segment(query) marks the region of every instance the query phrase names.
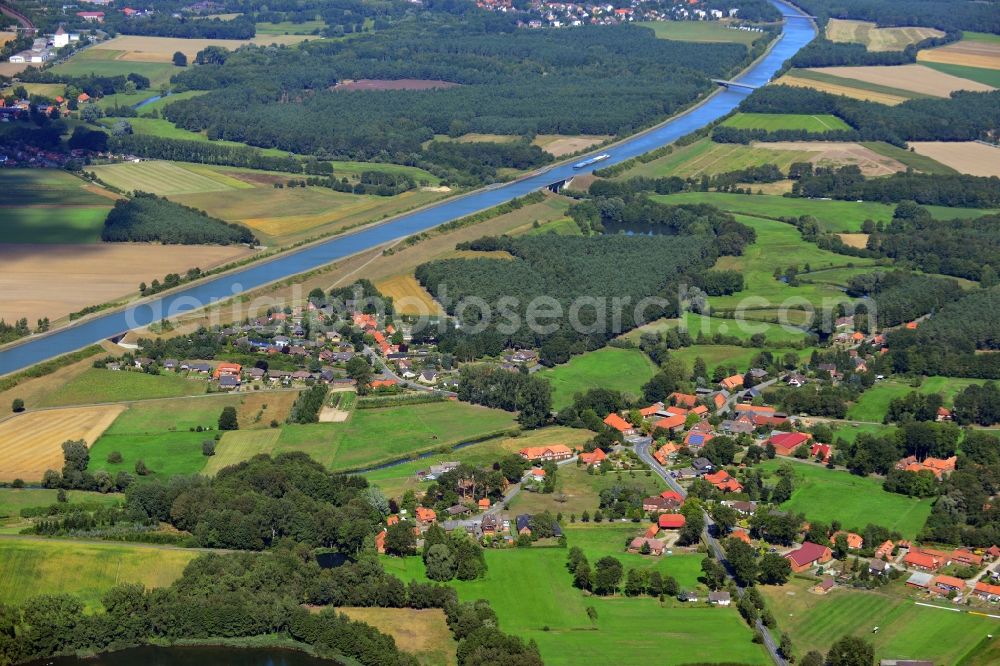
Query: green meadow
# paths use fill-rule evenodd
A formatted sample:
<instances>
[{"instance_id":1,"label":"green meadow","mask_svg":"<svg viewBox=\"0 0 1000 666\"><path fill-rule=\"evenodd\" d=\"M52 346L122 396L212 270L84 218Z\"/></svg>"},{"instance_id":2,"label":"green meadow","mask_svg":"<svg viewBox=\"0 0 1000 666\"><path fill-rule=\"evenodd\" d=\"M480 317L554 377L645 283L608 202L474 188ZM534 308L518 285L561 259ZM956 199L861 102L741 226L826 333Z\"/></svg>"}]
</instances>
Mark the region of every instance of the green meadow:
<instances>
[{"instance_id":1,"label":"green meadow","mask_svg":"<svg viewBox=\"0 0 1000 666\"><path fill-rule=\"evenodd\" d=\"M838 117L827 114L812 115L804 114L737 113L723 121L722 126L744 129L760 129L769 131L786 130L801 130L819 133L838 130L851 130L850 126Z\"/></svg>"},{"instance_id":2,"label":"green meadow","mask_svg":"<svg viewBox=\"0 0 1000 666\"><path fill-rule=\"evenodd\" d=\"M54 390L42 400L41 405L45 407L164 398L205 394L208 384L205 380L191 379L175 375L153 375L142 372L124 371L112 371L104 369L90 368Z\"/></svg>"},{"instance_id":3,"label":"green meadow","mask_svg":"<svg viewBox=\"0 0 1000 666\"><path fill-rule=\"evenodd\" d=\"M929 660L936 664L960 664L963 659L978 652L987 634L996 634L998 623L996 619L961 611L957 612L916 605L911 600L883 592L868 592L839 587L826 596L815 595L807 591L812 582L794 579L783 587L761 587L780 630L789 633L796 650L800 656L811 650L826 652L834 641L845 634L855 635L875 644L876 659L912 659ZM876 626L880 628L876 635L871 629Z\"/></svg>"},{"instance_id":4,"label":"green meadow","mask_svg":"<svg viewBox=\"0 0 1000 666\"><path fill-rule=\"evenodd\" d=\"M755 334L763 334L768 343L777 345L798 343L804 341L806 336L805 331L793 326L784 326L765 322L707 316L685 311L680 319L665 319L654 321L621 336L638 344L643 333L659 333L674 328L682 327L696 340L701 336L710 338L717 334L736 337L742 340L748 340Z\"/></svg>"},{"instance_id":5,"label":"green meadow","mask_svg":"<svg viewBox=\"0 0 1000 666\"><path fill-rule=\"evenodd\" d=\"M64 171L51 169L0 169L0 229L4 243L98 243L105 218L114 201L86 189L85 181Z\"/></svg>"},{"instance_id":6,"label":"green meadow","mask_svg":"<svg viewBox=\"0 0 1000 666\"><path fill-rule=\"evenodd\" d=\"M497 614L501 629L537 643L546 665L602 665L628 660L668 665L700 663L770 664L764 651L752 641L752 632L733 608L713 608L701 603L684 606L672 601L663 605L651 598L602 597L586 596L571 586L571 577L565 566L566 548L519 548L485 551L489 570L485 577L474 581L456 581L452 583L462 600L488 599ZM422 561L417 557L403 559L383 557L381 561L387 570L407 581L412 579L425 580ZM695 556L676 566L679 576L687 579ZM569 545L573 546L578 530L567 530ZM590 621L586 609L590 605L596 610L597 620ZM599 551L592 545L582 545L596 555Z\"/></svg>"},{"instance_id":7,"label":"green meadow","mask_svg":"<svg viewBox=\"0 0 1000 666\"><path fill-rule=\"evenodd\" d=\"M861 477L842 470L830 470L820 465L787 459L767 461L760 467L767 472L774 472L783 464L790 464L795 471L794 489L791 499L781 505L782 510L803 513L807 520L817 520L829 523L837 519L848 530L862 530L869 522L900 532L906 539L912 539L924 525L934 500L913 498L883 491L881 478Z\"/></svg>"},{"instance_id":8,"label":"green meadow","mask_svg":"<svg viewBox=\"0 0 1000 666\"><path fill-rule=\"evenodd\" d=\"M903 397L914 391L924 394L937 393L942 395L946 404L951 404L955 396L967 386L983 382L981 380L936 376L924 378L919 387L915 387L906 382L893 379L879 382L863 393L857 402L848 410L847 418L854 420L881 423L888 410L889 404L893 399Z\"/></svg>"},{"instance_id":9,"label":"green meadow","mask_svg":"<svg viewBox=\"0 0 1000 666\"><path fill-rule=\"evenodd\" d=\"M558 410L571 404L576 393L584 392L592 388L604 388L621 391L636 397L642 395L641 387L657 372L654 364L644 353L636 349L625 349L608 347L573 357L568 363L553 368L540 371L537 376L550 380L553 390L553 407Z\"/></svg>"},{"instance_id":10,"label":"green meadow","mask_svg":"<svg viewBox=\"0 0 1000 666\"><path fill-rule=\"evenodd\" d=\"M0 488L0 519L20 516L20 511L26 508L45 507L56 503L58 491L54 489L28 488L17 489L11 488ZM124 500L121 494L106 494L97 492L79 491L70 491L66 493L68 504L95 503L112 506Z\"/></svg>"},{"instance_id":11,"label":"green meadow","mask_svg":"<svg viewBox=\"0 0 1000 666\"><path fill-rule=\"evenodd\" d=\"M655 21L638 24L652 29L657 38L681 41L704 42L730 42L741 43L748 46L758 39L766 36L762 33L738 30L729 28L717 21Z\"/></svg>"},{"instance_id":12,"label":"green meadow","mask_svg":"<svg viewBox=\"0 0 1000 666\"><path fill-rule=\"evenodd\" d=\"M741 373L748 369L752 359L765 350L757 348L728 345L696 345L670 351L672 358L680 359L688 369L692 369L696 359L701 358L705 363L709 374L712 374L717 366L734 367ZM784 348L767 349L774 357L779 359L787 353L793 353L803 360L808 359L812 352L811 348L802 349Z\"/></svg>"},{"instance_id":13,"label":"green meadow","mask_svg":"<svg viewBox=\"0 0 1000 666\"><path fill-rule=\"evenodd\" d=\"M920 64L944 73L985 84L994 87L1000 87L1000 70L965 66L952 64L931 62L927 61L920 61Z\"/></svg>"}]
</instances>

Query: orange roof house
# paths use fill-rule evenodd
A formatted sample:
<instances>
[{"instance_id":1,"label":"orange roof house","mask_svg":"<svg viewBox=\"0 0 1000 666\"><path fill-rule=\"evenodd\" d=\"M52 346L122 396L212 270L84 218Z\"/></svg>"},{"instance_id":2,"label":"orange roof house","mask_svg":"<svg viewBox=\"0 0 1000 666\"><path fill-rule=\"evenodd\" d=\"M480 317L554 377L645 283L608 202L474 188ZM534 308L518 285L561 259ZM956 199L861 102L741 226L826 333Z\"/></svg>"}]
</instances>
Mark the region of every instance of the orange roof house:
<instances>
[{"instance_id":1,"label":"orange roof house","mask_svg":"<svg viewBox=\"0 0 1000 666\"><path fill-rule=\"evenodd\" d=\"M724 470L720 470L711 474L705 475L703 478L722 492L741 492L743 488L739 481L733 478Z\"/></svg>"},{"instance_id":2,"label":"orange roof house","mask_svg":"<svg viewBox=\"0 0 1000 666\"><path fill-rule=\"evenodd\" d=\"M703 418L707 415L709 411L707 407L703 405L697 405L690 409L690 413L696 414L700 417Z\"/></svg>"},{"instance_id":3,"label":"orange roof house","mask_svg":"<svg viewBox=\"0 0 1000 666\"><path fill-rule=\"evenodd\" d=\"M951 555L952 560L967 565L969 565L978 567L982 565L984 558L964 548L960 548L953 551Z\"/></svg>"},{"instance_id":4,"label":"orange roof house","mask_svg":"<svg viewBox=\"0 0 1000 666\"><path fill-rule=\"evenodd\" d=\"M520 450L519 455L527 460L534 461L565 460L571 458L573 454L572 450L565 445L559 444L554 445L533 447L527 447Z\"/></svg>"},{"instance_id":5,"label":"orange roof house","mask_svg":"<svg viewBox=\"0 0 1000 666\"><path fill-rule=\"evenodd\" d=\"M745 529L740 528L736 528L731 532L730 536L743 542L747 544L751 544L751 540L749 535Z\"/></svg>"},{"instance_id":6,"label":"orange roof house","mask_svg":"<svg viewBox=\"0 0 1000 666\"><path fill-rule=\"evenodd\" d=\"M677 502L682 504L685 498L679 493L675 491L671 490L667 490L660 493L660 497L664 499L673 500Z\"/></svg>"},{"instance_id":7,"label":"orange roof house","mask_svg":"<svg viewBox=\"0 0 1000 666\"><path fill-rule=\"evenodd\" d=\"M679 451L680 447L672 442L667 442L662 446L653 454L657 461L662 465L666 464L669 456L673 455Z\"/></svg>"},{"instance_id":8,"label":"orange roof house","mask_svg":"<svg viewBox=\"0 0 1000 666\"><path fill-rule=\"evenodd\" d=\"M78 102L86 102L90 100L90 97L86 92L79 94L77 98Z\"/></svg>"},{"instance_id":9,"label":"orange roof house","mask_svg":"<svg viewBox=\"0 0 1000 666\"><path fill-rule=\"evenodd\" d=\"M974 594L984 599L996 601L996 600L1000 600L1000 586L982 582L977 582L974 588Z\"/></svg>"},{"instance_id":10,"label":"orange roof house","mask_svg":"<svg viewBox=\"0 0 1000 666\"><path fill-rule=\"evenodd\" d=\"M379 554L383 554L386 552L385 545L387 534L387 530L383 530L376 535L375 542L376 547Z\"/></svg>"},{"instance_id":11,"label":"orange roof house","mask_svg":"<svg viewBox=\"0 0 1000 666\"><path fill-rule=\"evenodd\" d=\"M828 562L832 557L832 551L827 547L811 542L804 542L799 549L787 553L784 557L790 561L792 572L800 573L808 569L815 564L822 564Z\"/></svg>"},{"instance_id":12,"label":"orange roof house","mask_svg":"<svg viewBox=\"0 0 1000 666\"><path fill-rule=\"evenodd\" d=\"M611 413L604 419L604 423L610 427L618 431L624 435L630 435L635 433L635 427L619 415L615 413Z\"/></svg>"},{"instance_id":13,"label":"orange roof house","mask_svg":"<svg viewBox=\"0 0 1000 666\"><path fill-rule=\"evenodd\" d=\"M903 562L907 566L927 571L936 571L947 563L941 558L918 550L912 550L904 557Z\"/></svg>"},{"instance_id":14,"label":"orange roof house","mask_svg":"<svg viewBox=\"0 0 1000 666\"><path fill-rule=\"evenodd\" d=\"M694 395L675 392L668 397L668 399L671 403L677 406L691 409L697 406L697 397Z\"/></svg>"},{"instance_id":15,"label":"orange roof house","mask_svg":"<svg viewBox=\"0 0 1000 666\"><path fill-rule=\"evenodd\" d=\"M810 455L815 458L820 458L824 463L830 460L831 446L828 444L824 444L814 443L810 450Z\"/></svg>"},{"instance_id":16,"label":"orange roof house","mask_svg":"<svg viewBox=\"0 0 1000 666\"><path fill-rule=\"evenodd\" d=\"M734 406L734 410L737 412L749 412L757 414L772 414L776 412L775 408L771 406L758 406L751 404L739 403Z\"/></svg>"},{"instance_id":17,"label":"orange roof house","mask_svg":"<svg viewBox=\"0 0 1000 666\"><path fill-rule=\"evenodd\" d=\"M965 580L956 577L945 575L939 575L934 578L932 585L932 590L940 594L946 594L952 591L962 591L965 586Z\"/></svg>"},{"instance_id":18,"label":"orange roof house","mask_svg":"<svg viewBox=\"0 0 1000 666\"><path fill-rule=\"evenodd\" d=\"M579 454L579 458L585 465L589 466L593 465L596 466L600 466L601 462L607 458L606 454L602 449L598 448L592 452Z\"/></svg>"},{"instance_id":19,"label":"orange roof house","mask_svg":"<svg viewBox=\"0 0 1000 666\"><path fill-rule=\"evenodd\" d=\"M661 403L656 403L647 407L640 409L640 413L642 417L647 418L651 416L664 409L664 405Z\"/></svg>"},{"instance_id":20,"label":"orange roof house","mask_svg":"<svg viewBox=\"0 0 1000 666\"><path fill-rule=\"evenodd\" d=\"M477 504L479 508L484 510L489 508L491 504L489 499L484 497L479 500Z\"/></svg>"},{"instance_id":21,"label":"orange roof house","mask_svg":"<svg viewBox=\"0 0 1000 666\"><path fill-rule=\"evenodd\" d=\"M654 523L649 526L644 534L644 538L648 539L653 538L658 534L659 528L658 524Z\"/></svg>"},{"instance_id":22,"label":"orange roof house","mask_svg":"<svg viewBox=\"0 0 1000 666\"><path fill-rule=\"evenodd\" d=\"M385 388L395 386L398 382L394 379L378 379L371 382L369 386L373 389L381 388Z\"/></svg>"},{"instance_id":23,"label":"orange roof house","mask_svg":"<svg viewBox=\"0 0 1000 666\"><path fill-rule=\"evenodd\" d=\"M743 387L744 383L744 379L743 375L736 374L725 378L721 380L720 385L727 390L731 391L735 389Z\"/></svg>"},{"instance_id":24,"label":"orange roof house","mask_svg":"<svg viewBox=\"0 0 1000 666\"><path fill-rule=\"evenodd\" d=\"M891 555L895 546L891 540L887 540L880 545L875 551L874 555L876 559L888 559Z\"/></svg>"},{"instance_id":25,"label":"orange roof house","mask_svg":"<svg viewBox=\"0 0 1000 666\"><path fill-rule=\"evenodd\" d=\"M914 321L905 324L905 328L911 330L916 329L918 326L918 322Z\"/></svg>"},{"instance_id":26,"label":"orange roof house","mask_svg":"<svg viewBox=\"0 0 1000 666\"><path fill-rule=\"evenodd\" d=\"M436 512L432 509L424 507L417 507L415 511L417 520L421 522L432 522L436 520Z\"/></svg>"},{"instance_id":27,"label":"orange roof house","mask_svg":"<svg viewBox=\"0 0 1000 666\"><path fill-rule=\"evenodd\" d=\"M683 427L686 421L686 414L677 414L657 420L653 424L654 429L661 428L667 430L675 430Z\"/></svg>"},{"instance_id":28,"label":"orange roof house","mask_svg":"<svg viewBox=\"0 0 1000 666\"><path fill-rule=\"evenodd\" d=\"M681 529L686 523L686 519L684 515L680 514L661 514L658 518L658 526L662 529Z\"/></svg>"},{"instance_id":29,"label":"orange roof house","mask_svg":"<svg viewBox=\"0 0 1000 666\"><path fill-rule=\"evenodd\" d=\"M838 531L831 536L831 541L835 541L838 536L843 535L846 537L847 545L849 549L854 550L861 549L863 546L863 537L860 535L852 532Z\"/></svg>"},{"instance_id":30,"label":"orange roof house","mask_svg":"<svg viewBox=\"0 0 1000 666\"><path fill-rule=\"evenodd\" d=\"M220 363L215 369L212 376L216 379L222 376L239 376L242 370L242 366L237 363Z\"/></svg>"},{"instance_id":31,"label":"orange roof house","mask_svg":"<svg viewBox=\"0 0 1000 666\"><path fill-rule=\"evenodd\" d=\"M717 392L712 398L716 410L722 409L727 404L727 400L725 396Z\"/></svg>"},{"instance_id":32,"label":"orange roof house","mask_svg":"<svg viewBox=\"0 0 1000 666\"><path fill-rule=\"evenodd\" d=\"M910 456L899 461L896 466L897 469L914 472L919 472L925 470L931 471L936 477L940 478L945 474L952 473L955 469L957 458L956 456L944 459L929 457L922 461L918 461L915 456Z\"/></svg>"},{"instance_id":33,"label":"orange roof house","mask_svg":"<svg viewBox=\"0 0 1000 666\"><path fill-rule=\"evenodd\" d=\"M386 522L387 526L391 526L398 523L400 519L398 515L391 515L387 517Z\"/></svg>"}]
</instances>

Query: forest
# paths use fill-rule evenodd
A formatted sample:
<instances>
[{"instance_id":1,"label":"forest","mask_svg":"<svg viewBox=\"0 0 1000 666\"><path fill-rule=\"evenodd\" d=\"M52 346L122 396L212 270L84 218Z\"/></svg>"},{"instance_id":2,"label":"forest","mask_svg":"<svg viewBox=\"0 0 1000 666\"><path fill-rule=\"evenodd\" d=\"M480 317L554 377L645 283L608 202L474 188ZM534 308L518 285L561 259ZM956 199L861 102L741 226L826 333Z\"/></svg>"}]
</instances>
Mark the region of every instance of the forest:
<instances>
[{"instance_id":1,"label":"forest","mask_svg":"<svg viewBox=\"0 0 1000 666\"><path fill-rule=\"evenodd\" d=\"M892 106L835 95L806 88L781 85L769 85L756 90L740 104L742 112L765 113L833 114L847 122L855 131L844 131L819 135L820 140L883 141L902 146L908 141L964 141L986 139L1000 123L1000 91L982 92L955 91L948 99L934 98L914 99ZM745 143L752 141L805 140L819 138L814 133L785 130L778 132L722 127L713 129L713 139L720 142Z\"/></svg>"},{"instance_id":2,"label":"forest","mask_svg":"<svg viewBox=\"0 0 1000 666\"><path fill-rule=\"evenodd\" d=\"M1000 541L1000 507L989 501L998 491L996 479L1000 478L1000 441L991 433L969 429L965 434L958 456L957 469L944 481L940 498L935 502L924 529L920 535L921 540L935 541L943 543L960 543L975 547L987 547Z\"/></svg>"},{"instance_id":3,"label":"forest","mask_svg":"<svg viewBox=\"0 0 1000 666\"><path fill-rule=\"evenodd\" d=\"M988 382L982 385L971 385L962 390L955 398L952 412L954 420L961 425L977 425L988 427L1000 423L1000 388L994 382Z\"/></svg>"},{"instance_id":4,"label":"forest","mask_svg":"<svg viewBox=\"0 0 1000 666\"><path fill-rule=\"evenodd\" d=\"M822 36L819 37L795 54L790 61L793 66L801 68L843 66L892 66L913 63L917 61L917 54L920 50L944 45L958 40L961 35L957 32L950 32L943 37L931 37L906 46L903 51L869 51L863 43L833 42Z\"/></svg>"},{"instance_id":5,"label":"forest","mask_svg":"<svg viewBox=\"0 0 1000 666\"><path fill-rule=\"evenodd\" d=\"M137 134L124 134L122 135L109 137L109 148L115 152L130 154L148 158L250 168L255 169L301 173L303 168L302 162L294 157L265 156L260 150L247 146L223 145L192 140L173 139Z\"/></svg>"},{"instance_id":6,"label":"forest","mask_svg":"<svg viewBox=\"0 0 1000 666\"><path fill-rule=\"evenodd\" d=\"M829 198L852 201L860 200L887 203L910 201L925 205L991 208L1000 206L1000 179L994 176L988 177L959 174L929 174L914 172L898 172L886 177L866 178L857 165L847 165L838 168L818 167L810 174L803 174L792 186L792 196L811 198Z\"/></svg>"},{"instance_id":7,"label":"forest","mask_svg":"<svg viewBox=\"0 0 1000 666\"><path fill-rule=\"evenodd\" d=\"M796 3L803 9L818 17L820 24L824 26L829 18L852 19L874 22L883 27L892 26L921 26L937 28L944 31L971 30L1000 34L1000 14L996 10L995 3L970 0L908 0L902 3L895 0L801 0Z\"/></svg>"},{"instance_id":8,"label":"forest","mask_svg":"<svg viewBox=\"0 0 1000 666\"><path fill-rule=\"evenodd\" d=\"M250 553L212 554L201 556L186 567L180 579L164 589L148 590L132 583L115 586L103 596L101 612L83 613L83 603L67 594L32 597L19 607L0 604L0 662L11 663L81 651L90 653L155 642L273 635L307 644L320 656L367 666L417 666L417 658L400 650L392 637L336 611L337 606L444 609L449 630L458 642L458 666L484 666L490 662L542 666L538 648L500 630L493 609L484 601L459 603L454 588L434 583L404 582L386 573L371 555L329 570L320 567L310 550L290 542L267 558ZM303 603L327 607L312 613Z\"/></svg>"},{"instance_id":9,"label":"forest","mask_svg":"<svg viewBox=\"0 0 1000 666\"><path fill-rule=\"evenodd\" d=\"M242 16L225 20L218 18L176 18L167 13L157 13L149 16L127 17L116 12L110 14L108 23L121 34L196 39L252 39L256 34L256 27L252 17Z\"/></svg>"},{"instance_id":10,"label":"forest","mask_svg":"<svg viewBox=\"0 0 1000 666\"><path fill-rule=\"evenodd\" d=\"M166 105L165 117L183 128L263 147L276 147L303 154L326 154L365 160L390 160L408 164L435 163L471 155L456 154L456 148L423 150L422 144L437 135L457 136L469 132L531 136L537 133L567 134L627 134L675 111L710 89L709 77L729 75L748 62L748 51L743 45L682 43L656 39L651 30L634 26L593 26L551 31L516 30L512 18L498 25L461 21L436 13L422 14L386 30L345 42L311 42L296 48L244 48L226 55L223 62L194 68L174 77L179 89L211 90L208 94ZM344 79L402 79L423 79L459 84L432 90L343 91L331 88Z\"/></svg>"},{"instance_id":11,"label":"forest","mask_svg":"<svg viewBox=\"0 0 1000 666\"><path fill-rule=\"evenodd\" d=\"M220 244L224 245L242 243L255 245L257 240L250 230L241 225L210 217L202 211L175 203L148 193L136 192L132 198L118 200L106 218L102 232L102 240L109 242L161 242L165 244Z\"/></svg>"},{"instance_id":12,"label":"forest","mask_svg":"<svg viewBox=\"0 0 1000 666\"><path fill-rule=\"evenodd\" d=\"M952 280L917 274L899 270L893 271L879 271L858 275L849 279L847 286L847 294L855 298L868 297L873 304L876 324L880 328L894 327L933 312L943 306L960 298L964 295L961 287L956 281Z\"/></svg>"},{"instance_id":13,"label":"forest","mask_svg":"<svg viewBox=\"0 0 1000 666\"><path fill-rule=\"evenodd\" d=\"M513 372L490 365L462 365L460 373L458 395L460 400L489 407L519 412L518 421L527 428L539 427L547 422L552 409L551 387L545 380L525 374Z\"/></svg>"}]
</instances>

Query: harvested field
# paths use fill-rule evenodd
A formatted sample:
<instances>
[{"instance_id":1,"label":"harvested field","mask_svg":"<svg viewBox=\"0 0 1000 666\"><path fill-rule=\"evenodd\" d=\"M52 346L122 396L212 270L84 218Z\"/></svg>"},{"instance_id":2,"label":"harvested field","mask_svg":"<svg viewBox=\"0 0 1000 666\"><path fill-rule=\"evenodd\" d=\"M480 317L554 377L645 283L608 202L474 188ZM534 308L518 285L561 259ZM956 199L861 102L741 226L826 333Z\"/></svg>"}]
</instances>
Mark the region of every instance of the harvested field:
<instances>
[{"instance_id":1,"label":"harvested field","mask_svg":"<svg viewBox=\"0 0 1000 666\"><path fill-rule=\"evenodd\" d=\"M393 298L395 310L404 315L438 315L442 313L442 309L427 290L423 288L411 274L399 274L378 282L374 284L383 295Z\"/></svg>"},{"instance_id":2,"label":"harvested field","mask_svg":"<svg viewBox=\"0 0 1000 666\"><path fill-rule=\"evenodd\" d=\"M18 478L28 481L39 481L47 469L61 469L63 464L62 442L83 439L90 445L106 430L124 409L124 406L111 406L68 408L24 413L16 415L0 423L0 481L11 481Z\"/></svg>"},{"instance_id":3,"label":"harvested field","mask_svg":"<svg viewBox=\"0 0 1000 666\"><path fill-rule=\"evenodd\" d=\"M12 77L18 74L28 67L29 63L24 63L18 64L6 62L0 62L0 76Z\"/></svg>"},{"instance_id":4,"label":"harvested field","mask_svg":"<svg viewBox=\"0 0 1000 666\"><path fill-rule=\"evenodd\" d=\"M971 67L1000 70L1000 42L983 41L963 39L964 40L933 49L920 50L917 57L918 61L959 65Z\"/></svg>"},{"instance_id":5,"label":"harvested field","mask_svg":"<svg viewBox=\"0 0 1000 666\"><path fill-rule=\"evenodd\" d=\"M532 143L556 157L572 154L601 143L611 137L596 135L564 136L559 135L537 135Z\"/></svg>"},{"instance_id":6,"label":"harvested field","mask_svg":"<svg viewBox=\"0 0 1000 666\"><path fill-rule=\"evenodd\" d=\"M953 92L958 90L981 91L994 90L991 86L950 75L919 64L911 64L896 66L843 67L814 68L810 70L816 72L877 85L889 86L927 95L946 98Z\"/></svg>"},{"instance_id":7,"label":"harvested field","mask_svg":"<svg viewBox=\"0 0 1000 666\"><path fill-rule=\"evenodd\" d=\"M397 79L393 80L379 79L362 79L358 80L344 80L337 83L334 89L341 91L371 91L394 90L422 90L443 89L461 85L457 83L439 80L419 79Z\"/></svg>"},{"instance_id":8,"label":"harvested field","mask_svg":"<svg viewBox=\"0 0 1000 666\"><path fill-rule=\"evenodd\" d=\"M267 428L273 419L283 424L288 417L295 400L300 392L296 390L280 391L254 392L243 394L240 404L237 409L240 428L244 430L260 428Z\"/></svg>"},{"instance_id":9,"label":"harvested field","mask_svg":"<svg viewBox=\"0 0 1000 666\"><path fill-rule=\"evenodd\" d=\"M256 455L266 453L273 453L282 430L276 429L270 429L247 431L231 431L224 433L216 448L216 454L208 459L202 473L208 475L214 475L224 468L249 459Z\"/></svg>"},{"instance_id":10,"label":"harvested field","mask_svg":"<svg viewBox=\"0 0 1000 666\"><path fill-rule=\"evenodd\" d=\"M101 180L123 191L141 191L163 196L175 194L201 193L254 188L253 184L211 168L199 165L156 160L96 166L92 169Z\"/></svg>"},{"instance_id":11,"label":"harvested field","mask_svg":"<svg viewBox=\"0 0 1000 666\"><path fill-rule=\"evenodd\" d=\"M843 233L838 235L844 243L850 247L859 248L866 248L869 234L863 233Z\"/></svg>"},{"instance_id":12,"label":"harvested field","mask_svg":"<svg viewBox=\"0 0 1000 666\"><path fill-rule=\"evenodd\" d=\"M927 156L962 173L978 176L1000 176L1000 148L977 142L912 142L908 145L914 148L916 153Z\"/></svg>"},{"instance_id":13,"label":"harvested field","mask_svg":"<svg viewBox=\"0 0 1000 666\"><path fill-rule=\"evenodd\" d=\"M345 421L350 417L350 412L346 410L343 410L328 406L324 406L321 410L318 417L318 422L323 423L340 423Z\"/></svg>"},{"instance_id":14,"label":"harvested field","mask_svg":"<svg viewBox=\"0 0 1000 666\"><path fill-rule=\"evenodd\" d=\"M189 246L130 243L109 243L82 245L54 244L0 244L0 261L4 266L0 279L0 310L9 321L26 316L31 323L44 316L54 320L85 307L134 295L140 282L158 279L171 272L183 273L194 266L205 270L250 255L252 251L242 246Z\"/></svg>"},{"instance_id":15,"label":"harvested field","mask_svg":"<svg viewBox=\"0 0 1000 666\"><path fill-rule=\"evenodd\" d=\"M95 46L89 50L96 57L101 55L114 60L162 63L171 63L173 52L182 51L191 62L198 52L209 46L219 46L230 50L234 50L246 44L268 45L273 44L296 44L310 38L303 35L261 35L249 40L215 39L193 39L141 36L120 36Z\"/></svg>"},{"instance_id":16,"label":"harvested field","mask_svg":"<svg viewBox=\"0 0 1000 666\"><path fill-rule=\"evenodd\" d=\"M414 655L422 666L444 666L457 663L456 654L456 644L447 625L444 612L439 609L372 608L364 607L341 607L336 610L354 620L364 622L393 637L401 650Z\"/></svg>"},{"instance_id":17,"label":"harvested field","mask_svg":"<svg viewBox=\"0 0 1000 666\"><path fill-rule=\"evenodd\" d=\"M794 152L808 151L815 154L808 160L817 166L834 166L857 165L865 175L871 177L889 175L893 173L906 170L906 166L897 160L877 153L869 148L858 143L840 142L754 142L752 148Z\"/></svg>"},{"instance_id":18,"label":"harvested field","mask_svg":"<svg viewBox=\"0 0 1000 666\"><path fill-rule=\"evenodd\" d=\"M16 37L16 33L7 31L0 31L0 46L2 46Z\"/></svg>"},{"instance_id":19,"label":"harvested field","mask_svg":"<svg viewBox=\"0 0 1000 666\"><path fill-rule=\"evenodd\" d=\"M906 101L909 97L891 93L865 89L849 85L850 82L838 83L827 81L822 81L801 76L801 72L811 70L793 70L775 81L774 84L809 88L827 93L846 96L851 98L870 101L888 105L896 105Z\"/></svg>"},{"instance_id":20,"label":"harvested field","mask_svg":"<svg viewBox=\"0 0 1000 666\"><path fill-rule=\"evenodd\" d=\"M827 39L834 42L847 42L864 44L869 51L902 51L907 45L917 43L931 37L942 37L945 33L934 28L916 27L902 27L878 28L874 23L863 21L835 19L831 18L827 24L826 33Z\"/></svg>"}]
</instances>

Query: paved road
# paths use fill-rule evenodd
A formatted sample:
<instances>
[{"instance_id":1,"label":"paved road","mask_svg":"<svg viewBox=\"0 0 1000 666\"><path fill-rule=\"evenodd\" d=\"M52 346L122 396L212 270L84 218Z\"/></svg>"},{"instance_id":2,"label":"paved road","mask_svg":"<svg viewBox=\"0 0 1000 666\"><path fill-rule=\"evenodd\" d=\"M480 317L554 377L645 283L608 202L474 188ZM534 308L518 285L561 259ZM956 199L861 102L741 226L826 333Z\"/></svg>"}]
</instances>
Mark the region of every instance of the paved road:
<instances>
[{"instance_id":1,"label":"paved road","mask_svg":"<svg viewBox=\"0 0 1000 666\"><path fill-rule=\"evenodd\" d=\"M650 443L636 444L635 450L640 459L651 467L673 490L686 497L688 492L677 481L652 455L649 449ZM715 557L725 568L728 576L732 579L732 573L724 552L717 539L710 534L710 529L714 524L707 512L704 515L706 528L703 532L702 537L712 551ZM787 663L781 655L768 627L759 618L755 624L756 629L762 635L765 647L768 651L772 659L777 666L787 666ZM745 590L737 584L738 596L742 597Z\"/></svg>"},{"instance_id":2,"label":"paved road","mask_svg":"<svg viewBox=\"0 0 1000 666\"><path fill-rule=\"evenodd\" d=\"M413 389L450 397L456 397L457 393L424 385L417 382L412 382L398 375L379 353L369 346L365 346L363 353L367 356L374 367L380 369L385 378L395 380L400 384L409 388Z\"/></svg>"}]
</instances>

